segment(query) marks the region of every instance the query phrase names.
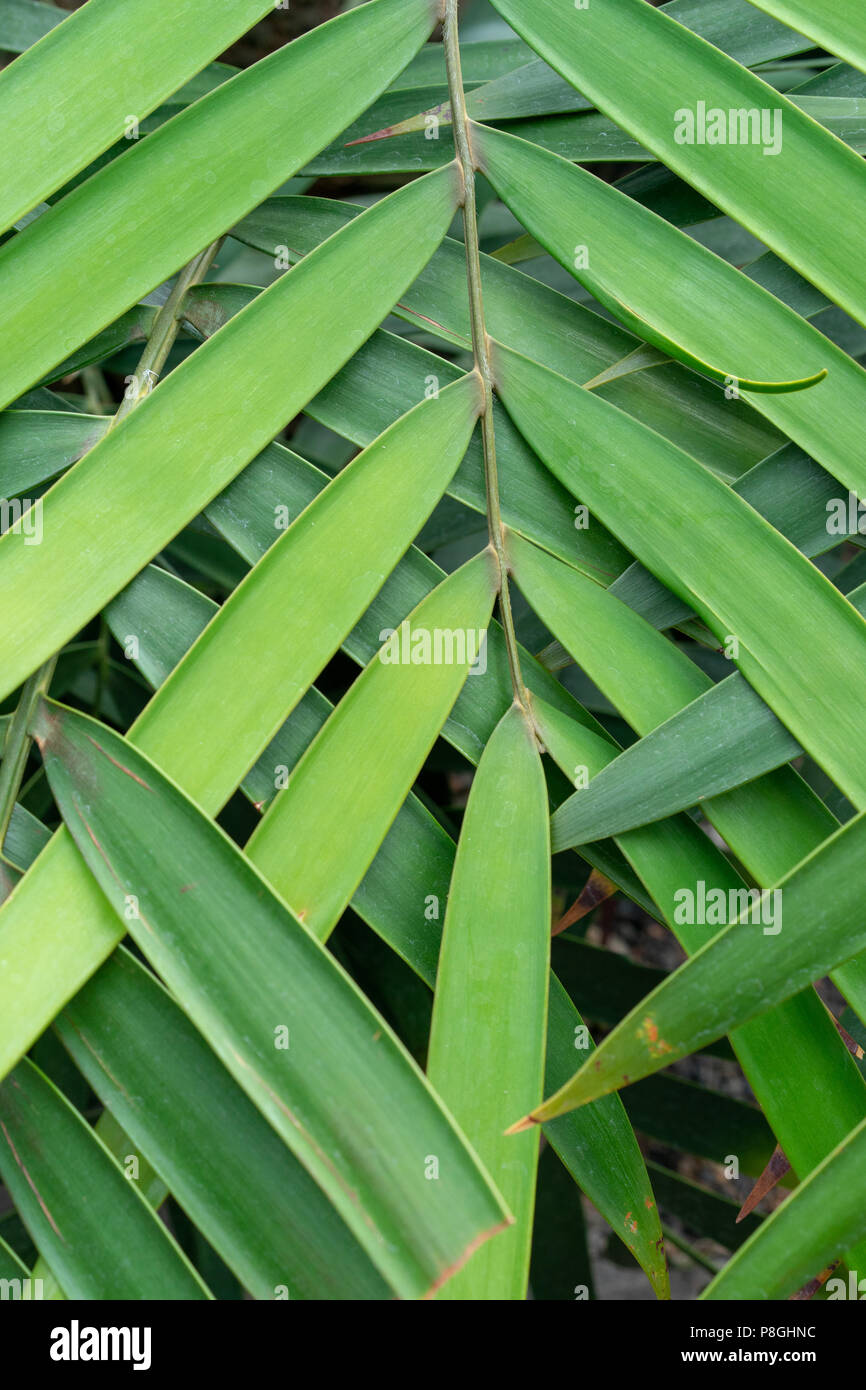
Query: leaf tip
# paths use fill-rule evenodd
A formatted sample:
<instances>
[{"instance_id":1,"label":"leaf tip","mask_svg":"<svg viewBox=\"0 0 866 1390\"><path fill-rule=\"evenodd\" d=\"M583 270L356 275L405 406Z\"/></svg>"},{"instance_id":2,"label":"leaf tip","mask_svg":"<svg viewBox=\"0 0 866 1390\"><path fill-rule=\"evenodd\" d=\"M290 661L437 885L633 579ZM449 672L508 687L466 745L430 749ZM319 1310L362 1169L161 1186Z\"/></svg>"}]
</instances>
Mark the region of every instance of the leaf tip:
<instances>
[{"instance_id":1,"label":"leaf tip","mask_svg":"<svg viewBox=\"0 0 866 1390\"><path fill-rule=\"evenodd\" d=\"M503 1132L507 1136L515 1135L530 1129L541 1122L532 1115L534 1114L529 1114L518 1121Z\"/></svg>"}]
</instances>

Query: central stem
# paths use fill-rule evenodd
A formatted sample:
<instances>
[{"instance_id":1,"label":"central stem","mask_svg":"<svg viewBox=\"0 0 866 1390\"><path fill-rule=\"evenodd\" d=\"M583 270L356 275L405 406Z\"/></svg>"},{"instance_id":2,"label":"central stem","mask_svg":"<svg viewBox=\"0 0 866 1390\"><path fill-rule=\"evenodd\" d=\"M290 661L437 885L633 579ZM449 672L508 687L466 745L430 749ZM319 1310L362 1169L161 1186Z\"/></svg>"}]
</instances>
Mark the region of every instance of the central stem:
<instances>
[{"instance_id":1,"label":"central stem","mask_svg":"<svg viewBox=\"0 0 866 1390\"><path fill-rule=\"evenodd\" d=\"M485 485L489 538L499 566L499 606L515 700L527 710L528 703L520 666L518 646L514 627L500 505L493 407L493 381L484 313L475 180L475 162L471 147L463 84L458 29L458 0L444 0L443 38L456 153L463 177L463 220L471 330L475 369L482 383L484 407L481 419Z\"/></svg>"},{"instance_id":2,"label":"central stem","mask_svg":"<svg viewBox=\"0 0 866 1390\"><path fill-rule=\"evenodd\" d=\"M188 291L202 280L210 267L221 244L219 238L181 269L164 304L156 315L134 376L135 389L124 395L108 429L116 427L145 395L150 394L157 382L180 329L184 302Z\"/></svg>"}]
</instances>

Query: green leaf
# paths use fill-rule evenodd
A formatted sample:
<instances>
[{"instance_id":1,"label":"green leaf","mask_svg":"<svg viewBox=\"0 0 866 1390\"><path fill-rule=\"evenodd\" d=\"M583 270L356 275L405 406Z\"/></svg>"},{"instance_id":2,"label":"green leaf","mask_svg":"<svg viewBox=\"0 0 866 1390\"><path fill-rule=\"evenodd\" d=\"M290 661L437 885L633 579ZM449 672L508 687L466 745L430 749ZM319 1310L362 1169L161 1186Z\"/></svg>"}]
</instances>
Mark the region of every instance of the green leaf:
<instances>
[{"instance_id":1,"label":"green leaf","mask_svg":"<svg viewBox=\"0 0 866 1390\"><path fill-rule=\"evenodd\" d=\"M658 7L662 13L686 27L746 67L807 51L810 45L801 35L770 18L756 13L745 0L673 0ZM540 59L490 81L467 96L467 110L474 119L487 120L590 108L591 103Z\"/></svg>"},{"instance_id":2,"label":"green leaf","mask_svg":"<svg viewBox=\"0 0 866 1390\"><path fill-rule=\"evenodd\" d=\"M425 908L432 896L442 902L446 900L454 856L454 843L412 795L401 808L352 901L353 907L429 985L434 981L440 934ZM660 1232L648 1218L636 1235L625 1228L623 1213L645 1206L651 1194L639 1151L617 1097L554 1124L550 1137L562 1159L622 1240L629 1242L658 1291L666 1288L663 1257L659 1255ZM547 1085L554 1086L570 1074L574 1042L583 1023L560 988L549 1026ZM183 621L170 610L160 617L151 580L147 582L142 598L160 629L160 643L164 645L166 634L183 630ZM276 749L276 739L260 760L272 795L274 764L283 763L291 771L298 757ZM184 590L177 582L155 570L160 589ZM604 1156L615 1143L619 1159L611 1170ZM489 635L488 655L493 661L496 651L496 628ZM319 696L323 711L315 716L318 729L331 707ZM529 657L523 654L530 680L540 685ZM485 692L485 678L476 678L471 684ZM261 525L266 528L271 522L265 506ZM467 757L478 757L471 745L466 746ZM350 643L349 648L357 660L361 652ZM137 588L145 576L140 576L131 588Z\"/></svg>"},{"instance_id":3,"label":"green leaf","mask_svg":"<svg viewBox=\"0 0 866 1390\"><path fill-rule=\"evenodd\" d=\"M709 1300L785 1299L844 1254L854 1240L866 1235L866 1213L863 1202L863 1173L866 1160L866 1123L865 1119L757 1230L700 1295ZM843 1265L827 1285L829 1296L861 1298L859 1270L848 1274Z\"/></svg>"},{"instance_id":4,"label":"green leaf","mask_svg":"<svg viewBox=\"0 0 866 1390\"><path fill-rule=\"evenodd\" d=\"M399 190L320 247L303 264L260 296L172 373L44 497L44 532L41 545L27 545L17 532L0 538L0 593L16 609L21 623L33 622L26 650L16 640L17 660L6 663L2 690L7 693L86 622L273 437L366 339L445 234L458 196L452 169ZM82 552L80 536L83 525L94 542ZM221 450L214 456L213 430L218 419ZM159 508L147 505L155 495L162 499Z\"/></svg>"},{"instance_id":5,"label":"green leaf","mask_svg":"<svg viewBox=\"0 0 866 1390\"><path fill-rule=\"evenodd\" d=\"M866 184L861 158L819 127L788 100L711 45L640 0L611 0L579 10L555 0L492 0L500 14L548 62L620 126L653 151L669 167L741 223L860 321L866 320L866 270L846 229L861 221ZM753 143L700 143L704 131L698 101L708 110L768 112L770 140ZM803 202L803 188L822 188L822 199Z\"/></svg>"},{"instance_id":6,"label":"green leaf","mask_svg":"<svg viewBox=\"0 0 866 1390\"><path fill-rule=\"evenodd\" d=\"M23 411L11 410L0 413L0 488L4 497L9 498L33 492L39 485L72 465L99 441L110 423L109 419L56 410Z\"/></svg>"},{"instance_id":7,"label":"green leaf","mask_svg":"<svg viewBox=\"0 0 866 1390\"><path fill-rule=\"evenodd\" d=\"M301 175L310 181L324 176L354 178L386 173L430 171L448 162L448 145L429 136L429 119L450 120L450 106L441 100L445 93L443 88L420 88L413 91L389 91L331 144L305 166ZM573 163L653 163L654 153L602 113L586 108L592 105L576 94L571 101L578 114L556 114L495 122L499 130L520 137ZM859 155L866 149L866 127L863 96L790 95L790 109L798 112ZM425 101L433 104L425 111L418 111ZM161 108L165 120L171 108ZM709 215L721 216L718 207Z\"/></svg>"},{"instance_id":8,"label":"green leaf","mask_svg":"<svg viewBox=\"0 0 866 1390\"><path fill-rule=\"evenodd\" d=\"M83 858L113 908L221 1060L328 1197L383 1276L401 1297L427 1296L502 1219L498 1199L462 1139L396 1039L345 974L273 892L232 841L127 741L82 715L42 703L35 730L53 792ZM439 1154L442 1174L438 1184L424 1180L425 1154Z\"/></svg>"},{"instance_id":9,"label":"green leaf","mask_svg":"<svg viewBox=\"0 0 866 1390\"><path fill-rule=\"evenodd\" d=\"M619 755L583 789L575 792L552 816L551 833L555 851L580 845L586 838L601 838L621 833L674 814L731 789L791 760L801 752L800 746L741 675L736 672L700 696Z\"/></svg>"},{"instance_id":10,"label":"green leaf","mask_svg":"<svg viewBox=\"0 0 866 1390\"><path fill-rule=\"evenodd\" d=\"M839 489L834 479L796 446L789 444L757 465L732 483L732 490L742 497L807 556L819 555L834 547L844 536L860 543L860 513L848 497L838 498ZM690 610L641 565L635 564L621 574L610 587L612 592L661 629L690 617ZM851 594L848 601L856 602Z\"/></svg>"},{"instance_id":11,"label":"green leaf","mask_svg":"<svg viewBox=\"0 0 866 1390\"><path fill-rule=\"evenodd\" d=\"M166 1229L92 1131L56 1088L26 1059L0 1084L0 1174L32 1237L71 1299L203 1299L211 1296Z\"/></svg>"},{"instance_id":12,"label":"green leaf","mask_svg":"<svg viewBox=\"0 0 866 1390\"><path fill-rule=\"evenodd\" d=\"M463 76L466 83L485 82L523 65L532 55L532 50L515 36L462 42L461 47ZM392 85L402 87L435 82L445 83L447 79L443 43L427 43L411 61Z\"/></svg>"},{"instance_id":13,"label":"green leaf","mask_svg":"<svg viewBox=\"0 0 866 1390\"><path fill-rule=\"evenodd\" d=\"M435 919L428 921L427 905L431 895L441 903L447 899L455 852L453 840L412 794L406 799L351 902L354 909L431 987L435 979L440 936ZM618 1097L608 1097L551 1125L549 1139L574 1177L623 1241L629 1243L661 1297L667 1288L660 1227L647 1217L636 1234L625 1227L624 1212L648 1208L652 1196L642 1158ZM183 654L183 632L190 630L190 643L214 608L207 600L160 570L146 570L111 607L118 611L118 637L130 629L125 617L135 614L131 629L143 632L138 615L146 613L150 630L144 630L140 655L142 667L163 676ZM316 698L305 713L305 698L280 733L287 735L304 712L300 747L293 730L290 746L275 738L260 760L259 793L253 791L253 773L244 782L248 795L273 797L274 767L282 763L290 772L332 708L314 688L308 695ZM548 1035L547 1084L550 1089L571 1075L575 1040L582 1032L582 1021L560 986L554 980ZM273 510L268 501L268 488L273 486L271 469L263 464L257 479L247 479L243 525L237 527L237 538L251 556L250 542L258 530L266 544ZM553 697L559 688L545 686L527 653L523 654L526 675ZM496 627L487 636L490 665L497 659ZM482 677L474 681L492 703L494 695ZM241 502L237 497L222 515L223 526ZM357 661L364 649L350 641L346 646ZM478 757L474 745L464 745L468 758ZM613 1146L618 1156L614 1164L607 1162ZM158 658L153 664L154 638ZM316 720L310 732L309 716Z\"/></svg>"},{"instance_id":14,"label":"green leaf","mask_svg":"<svg viewBox=\"0 0 866 1390\"><path fill-rule=\"evenodd\" d=\"M747 905L740 900L738 916L642 1001L603 1042L594 1055L591 1068L585 1068L532 1114L538 1124L651 1073L766 1011L865 948L866 929L860 925L858 868L866 841L866 813L839 830L774 887Z\"/></svg>"},{"instance_id":15,"label":"green leaf","mask_svg":"<svg viewBox=\"0 0 866 1390\"><path fill-rule=\"evenodd\" d=\"M0 859L0 904L8 899L22 876L20 871L13 865L5 859Z\"/></svg>"},{"instance_id":16,"label":"green leaf","mask_svg":"<svg viewBox=\"0 0 866 1390\"><path fill-rule=\"evenodd\" d=\"M586 1016L608 1029L612 1026L664 977L665 972L638 962L613 950L594 945L569 933L556 936L552 944L553 965L576 1005ZM734 1055L726 1041L709 1046L707 1053L728 1059Z\"/></svg>"},{"instance_id":17,"label":"green leaf","mask_svg":"<svg viewBox=\"0 0 866 1390\"><path fill-rule=\"evenodd\" d=\"M743 675L856 804L866 805L866 764L858 755L866 729L859 732L862 656L866 630L863 618L813 566L734 493L695 460L648 431L642 431L611 405L497 344L495 351L496 382L511 416L545 462L669 588L688 601L720 641L737 638L737 663ZM818 723L813 711L827 680L834 687L834 710ZM723 527L728 547L722 555L714 541ZM645 524L647 514L655 517L652 529Z\"/></svg>"},{"instance_id":18,"label":"green leaf","mask_svg":"<svg viewBox=\"0 0 866 1390\"><path fill-rule=\"evenodd\" d=\"M832 66L821 69L795 90L799 93L810 93L841 96L866 96L866 83L864 73L845 63L838 62Z\"/></svg>"},{"instance_id":19,"label":"green leaf","mask_svg":"<svg viewBox=\"0 0 866 1390\"><path fill-rule=\"evenodd\" d=\"M659 1216L642 1154L619 1096L607 1096L592 1105L559 1118L544 1127L544 1135L581 1188L604 1215L617 1237L624 1243L643 1268L658 1299L670 1297L669 1279ZM568 1077L575 1062L575 1049L594 1051L590 1033L557 976L552 973L550 980L547 1047L545 1065L545 1089L555 1088Z\"/></svg>"},{"instance_id":20,"label":"green leaf","mask_svg":"<svg viewBox=\"0 0 866 1390\"><path fill-rule=\"evenodd\" d=\"M376 0L313 30L197 102L84 183L0 249L0 271L8 284L0 317L2 404L7 404L63 358L187 262L284 181L380 92L421 46L435 20L433 0ZM174 23L162 28L162 42L154 38L151 0L133 0L148 34L135 50L134 69L142 63L142 48L158 71L166 48L186 58ZM111 48L105 60L110 107L115 122L123 120L129 104L113 95L113 72L123 73ZM88 27L87 8L49 35L44 45L59 45L68 26ZM50 72L44 110L48 120L64 81L60 74ZM198 31L209 33L212 26L202 26L200 6L187 3L183 12ZM126 6L103 0L97 14L108 12L120 27ZM91 108L92 63L79 62L90 95L79 107L85 115ZM2 74L13 82L16 69L39 59L39 47ZM245 14L270 8L243 0ZM274 111L279 109L282 134L274 139ZM21 116L29 125L33 109L27 104Z\"/></svg>"},{"instance_id":21,"label":"green leaf","mask_svg":"<svg viewBox=\"0 0 866 1390\"><path fill-rule=\"evenodd\" d=\"M866 1102L863 1082L816 993L809 989L738 1031L731 1041L754 1091L796 1170L805 1175L862 1116ZM605 693L610 693L639 731L664 717L664 712L689 699L695 680L704 680L678 649L648 628L639 641L639 620L609 595L531 547L508 538L508 551L515 574L551 625L565 637ZM706 813L759 883L772 883L832 831L834 820L793 775L766 779L742 791L706 804ZM629 832L619 843L653 895L686 951L699 950L707 928L683 920L680 892L685 885L702 883L728 894L746 890L742 877L691 820L683 817ZM532 710L542 740L568 777L583 766L591 778L612 754L567 717L533 695Z\"/></svg>"},{"instance_id":22,"label":"green leaf","mask_svg":"<svg viewBox=\"0 0 866 1390\"><path fill-rule=\"evenodd\" d=\"M596 1298L587 1237L587 1231L580 1197L567 1170L549 1146L541 1153L539 1161L530 1277L533 1300L570 1300L580 1295L582 1285L585 1297Z\"/></svg>"},{"instance_id":23,"label":"green leaf","mask_svg":"<svg viewBox=\"0 0 866 1390\"><path fill-rule=\"evenodd\" d=\"M219 6L206 25L196 4L162 0L91 0L84 8L55 29L50 8L32 4L33 19L51 30L34 51L23 55L0 73L0 127L8 149L16 151L16 158L6 170L0 200L0 232L6 229L123 135L134 121L143 118L198 70L224 50L273 7L262 0L235 0Z\"/></svg>"},{"instance_id":24,"label":"green leaf","mask_svg":"<svg viewBox=\"0 0 866 1390\"><path fill-rule=\"evenodd\" d=\"M490 335L580 384L593 380L639 345L633 336L556 291L490 257L482 256L485 315ZM782 441L774 428L760 419L746 403L724 399L714 385L677 366L670 366L663 372L640 372L598 389L603 395L702 459L724 477L735 477L773 451ZM380 333L310 406L310 412L351 439L362 414L374 411L385 382L398 370L419 378L442 371L442 360ZM449 342L468 348L470 331L465 286L465 252L461 243L447 238L396 307L397 314ZM360 212L350 204L309 197L272 197L233 230L233 234L271 255L279 244L287 246L299 257ZM527 506L534 494L516 471L514 484L506 472L502 480L503 502L513 504L520 479ZM593 531L576 532L571 524L573 550L588 543ZM357 389L374 372L377 377L377 395ZM535 493L543 486L537 475L531 477ZM504 432L497 420L497 453ZM385 426L378 422L363 443ZM597 555L587 557L603 564Z\"/></svg>"},{"instance_id":25,"label":"green leaf","mask_svg":"<svg viewBox=\"0 0 866 1390\"><path fill-rule=\"evenodd\" d=\"M732 390L762 394L751 403L854 491L866 492L866 472L860 466L855 441L866 398L866 373L826 337L751 280L655 214L583 170L509 135L473 126L473 146L485 172L507 204L548 250L612 313L637 336ZM637 241L645 249L639 259L628 253ZM676 278L670 276L669 266L677 266Z\"/></svg>"},{"instance_id":26,"label":"green leaf","mask_svg":"<svg viewBox=\"0 0 866 1390\"><path fill-rule=\"evenodd\" d=\"M16 802L3 845L3 854L15 867L23 871L29 868L50 838L50 834L39 820Z\"/></svg>"},{"instance_id":27,"label":"green leaf","mask_svg":"<svg viewBox=\"0 0 866 1390\"><path fill-rule=\"evenodd\" d=\"M6 0L3 9L0 13L0 49L13 53L22 52L40 39L58 24L69 17L69 12L40 0Z\"/></svg>"},{"instance_id":28,"label":"green leaf","mask_svg":"<svg viewBox=\"0 0 866 1390\"><path fill-rule=\"evenodd\" d=\"M109 960L55 1021L56 1030L89 1082L137 1148L153 1161L175 1198L256 1299L274 1299L284 1287L292 1299L388 1299L389 1290L316 1184L234 1081L155 978L122 948Z\"/></svg>"},{"instance_id":29,"label":"green leaf","mask_svg":"<svg viewBox=\"0 0 866 1390\"><path fill-rule=\"evenodd\" d=\"M512 1229L476 1253L463 1270L442 1290L442 1297L468 1300L525 1299L528 1282L539 1134L524 1135L518 1149L503 1133L519 1097L530 1098L540 1093L543 1081L550 943L550 855L546 786L534 735L521 708L513 705L494 731L479 764L464 817L445 918L430 1037L427 1074L456 1117L502 1193L515 1221Z\"/></svg>"},{"instance_id":30,"label":"green leaf","mask_svg":"<svg viewBox=\"0 0 866 1390\"><path fill-rule=\"evenodd\" d=\"M0 1033L0 1074L7 1071L113 949L123 931L82 865L63 828L0 915L0 949L3 1029ZM233 544L252 564L273 543L275 508L287 505L294 516L322 487L326 477L295 456L273 445L237 480L211 512ZM477 762L492 729L512 699L502 634L494 623L489 631L487 675L467 681L442 733L473 762ZM439 568L416 550L409 551L345 645L354 660L364 665L377 653L381 629L395 626L445 577ZM160 718L161 696L144 717L143 751L171 773L195 734L199 755L188 790L211 814L219 807L204 803L198 788L213 781L208 743L200 741L195 721ZM227 724L234 732L226 774L239 783L260 751L248 738L243 704L224 702L217 707L219 736ZM286 675L281 645L271 641L265 647L251 646L244 657L235 646L225 652L223 679L245 661L276 690L275 718L282 707L278 690ZM594 728L599 727L545 670L524 651L522 657L526 678L532 690ZM390 916L389 941L424 944L425 965L433 966L424 918L401 912L399 898ZM627 886L627 891L651 912L652 902L621 856L611 864L610 846L587 857ZM393 872L379 882L393 896ZM195 699L208 697L207 687L201 687ZM272 788L275 759L270 763Z\"/></svg>"},{"instance_id":31,"label":"green leaf","mask_svg":"<svg viewBox=\"0 0 866 1390\"><path fill-rule=\"evenodd\" d=\"M663 818L751 781L797 757L803 749L737 671L714 686L627 749L586 787L560 806L552 818L551 831L555 850L580 845L585 835L605 837ZM847 595L856 610L866 616L866 585Z\"/></svg>"},{"instance_id":32,"label":"green leaf","mask_svg":"<svg viewBox=\"0 0 866 1390\"><path fill-rule=\"evenodd\" d=\"M798 34L770 18L756 13L744 0L672 0L658 8L670 18L682 24L746 66L807 51L810 43ZM591 109L592 104L543 61L536 59L487 79L482 86L467 94L466 105L468 115L479 120L505 120L516 117L527 118L535 115ZM423 116L405 123L402 128L425 130ZM450 120L450 105L446 104L439 119ZM464 77L469 77L464 59Z\"/></svg>"},{"instance_id":33,"label":"green leaf","mask_svg":"<svg viewBox=\"0 0 866 1390\"><path fill-rule=\"evenodd\" d=\"M325 938L349 901L411 787L470 670L486 665L486 634L495 594L496 573L491 551L487 549L450 576L395 629L382 629L378 654L355 683L299 762L285 791L280 794L247 844L258 867L312 933ZM336 804L344 808L339 822L333 817Z\"/></svg>"},{"instance_id":34,"label":"green leaf","mask_svg":"<svg viewBox=\"0 0 866 1390\"><path fill-rule=\"evenodd\" d=\"M0 1281L25 1280L29 1279L29 1272L27 1268L7 1243L0 1238ZM4 1297L7 1296L4 1289Z\"/></svg>"},{"instance_id":35,"label":"green leaf","mask_svg":"<svg viewBox=\"0 0 866 1390\"><path fill-rule=\"evenodd\" d=\"M235 591L163 687L159 719L182 724L186 710L196 707L202 745L188 739L171 764L180 783L193 785L193 767L209 767L208 781L195 778L195 794L209 805L220 805L236 785L230 754L235 732L225 724L226 743L219 739L218 709L227 699L243 706L246 738L262 749L369 605L438 500L465 453L481 403L477 376L468 375L413 409L356 458L306 508ZM257 651L278 629L288 671L277 686L265 681L250 689L245 663L235 666L236 693L226 685L225 654L228 649ZM286 594L308 590L311 600L286 610ZM139 729L148 730L148 714L144 715ZM279 513L271 524L281 526Z\"/></svg>"},{"instance_id":36,"label":"green leaf","mask_svg":"<svg viewBox=\"0 0 866 1390\"><path fill-rule=\"evenodd\" d=\"M862 71L866 71L866 18L859 0L833 0L833 4L817 6L802 0L750 0L754 5L809 37L816 43L849 62Z\"/></svg>"}]
</instances>

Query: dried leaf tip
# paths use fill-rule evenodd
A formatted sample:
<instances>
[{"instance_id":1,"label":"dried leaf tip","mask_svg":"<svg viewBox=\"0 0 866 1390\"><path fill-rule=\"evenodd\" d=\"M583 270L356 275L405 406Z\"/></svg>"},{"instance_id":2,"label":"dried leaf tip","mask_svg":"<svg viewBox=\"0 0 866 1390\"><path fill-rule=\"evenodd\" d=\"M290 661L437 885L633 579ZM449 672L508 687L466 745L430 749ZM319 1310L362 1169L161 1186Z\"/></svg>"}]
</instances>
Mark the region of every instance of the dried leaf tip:
<instances>
[{"instance_id":1,"label":"dried leaf tip","mask_svg":"<svg viewBox=\"0 0 866 1390\"><path fill-rule=\"evenodd\" d=\"M514 1135L530 1129L540 1122L534 1118L533 1114L529 1114L504 1131L504 1135Z\"/></svg>"}]
</instances>

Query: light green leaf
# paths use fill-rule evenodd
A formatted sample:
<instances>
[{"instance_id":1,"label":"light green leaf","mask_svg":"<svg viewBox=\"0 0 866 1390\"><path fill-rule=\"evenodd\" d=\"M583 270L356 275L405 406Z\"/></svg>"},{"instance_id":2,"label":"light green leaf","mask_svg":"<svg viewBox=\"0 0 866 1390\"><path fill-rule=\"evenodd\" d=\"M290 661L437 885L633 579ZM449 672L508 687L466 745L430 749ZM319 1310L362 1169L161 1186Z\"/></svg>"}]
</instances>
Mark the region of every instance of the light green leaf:
<instances>
[{"instance_id":1,"label":"light green leaf","mask_svg":"<svg viewBox=\"0 0 866 1390\"><path fill-rule=\"evenodd\" d=\"M307 33L188 108L83 184L0 249L0 267L6 286L0 321L0 403L7 404L63 358L186 263L283 182L382 90L425 40L435 18L433 0L376 0ZM101 0L96 13L108 13L121 28L123 11L133 2L147 28L147 39L136 46L133 69L142 64L142 48L159 69L166 49L187 58L174 24L162 28L162 42L154 40L152 0ZM44 40L57 47L67 26L88 26L89 5ZM47 120L64 78L52 72L44 107ZM184 13L197 30L209 33L197 4L185 3ZM110 95L111 113L121 121L129 105ZM94 73L89 59L78 63L90 93ZM106 59L110 94L111 72L123 73L112 51ZM261 3L243 0L244 12L262 11ZM282 133L275 139L274 110L278 110ZM40 47L19 62L39 61ZM13 82L18 61L2 75ZM21 117L29 124L33 113L28 104ZM90 95L79 107L85 114L92 106Z\"/></svg>"},{"instance_id":2,"label":"light green leaf","mask_svg":"<svg viewBox=\"0 0 866 1390\"><path fill-rule=\"evenodd\" d=\"M550 854L546 788L535 736L519 706L512 706L495 730L480 761L461 830L444 927L431 1028L427 1075L454 1113L502 1193L515 1221L513 1228L477 1252L441 1293L443 1298L469 1300L525 1299L528 1281L539 1135L525 1135L515 1147L503 1134L519 1096L529 1098L539 1093L543 1082L550 941Z\"/></svg>"},{"instance_id":3,"label":"light green leaf","mask_svg":"<svg viewBox=\"0 0 866 1390\"><path fill-rule=\"evenodd\" d=\"M247 844L256 864L311 932L322 938L328 934L349 901L411 787L472 666L482 671L486 662L486 634L495 594L496 572L491 551L487 549L450 576L395 629L382 629L378 654L355 683L297 765L286 790L280 794ZM339 821L333 816L336 805L343 807Z\"/></svg>"},{"instance_id":4,"label":"light green leaf","mask_svg":"<svg viewBox=\"0 0 866 1390\"><path fill-rule=\"evenodd\" d=\"M539 54L620 126L651 149L668 166L742 224L863 323L866 319L866 272L853 229L861 223L866 201L866 172L859 156L820 128L788 100L711 45L640 0L607 0L580 10L556 0L492 0L501 15ZM707 143L703 117L709 109L724 111L727 131L728 112L755 111L769 138L746 143L732 143ZM821 187L823 197L803 202L802 189Z\"/></svg>"},{"instance_id":5,"label":"light green leaf","mask_svg":"<svg viewBox=\"0 0 866 1390\"><path fill-rule=\"evenodd\" d=\"M113 949L123 931L83 867L65 830L61 829L0 914L0 1075L6 1072ZM275 509L288 504L291 515L302 509L323 485L326 477L298 458L274 446L240 476L211 512L227 537L251 564L261 557L273 541ZM512 696L502 634L494 624L489 631L487 675L467 681L442 734L475 763ZM346 643L346 651L362 665L371 660L380 646L379 631L396 626L446 576L420 552L410 549ZM144 717L148 727L142 737L142 750L171 773L185 756L189 739L199 733L194 721L160 718L161 696ZM239 784L261 750L248 739L243 704L224 701L214 733L222 741L225 726L235 730L225 774ZM275 718L281 707L279 688L286 675L281 644L251 647L243 660L234 646L227 653L221 681L247 660L256 671L258 681L275 689ZM598 725L528 653L521 655L529 687L595 729ZM651 913L652 902L620 855L612 863L610 847L600 846L586 856L626 888ZM424 917L407 915L402 925L397 911L388 940L424 942L425 962L430 962ZM201 787L213 782L209 748L199 742L201 757L186 789L211 814L219 808L202 800Z\"/></svg>"},{"instance_id":6,"label":"light green leaf","mask_svg":"<svg viewBox=\"0 0 866 1390\"><path fill-rule=\"evenodd\" d=\"M861 70L866 72L866 17L858 0L833 0L829 3L816 5L805 0L751 0L752 4L811 38L814 42L849 62Z\"/></svg>"},{"instance_id":7,"label":"light green leaf","mask_svg":"<svg viewBox=\"0 0 866 1390\"><path fill-rule=\"evenodd\" d=\"M392 1033L334 961L273 892L229 838L128 742L85 716L43 702L34 728L55 796L79 850L109 902L221 1060L329 1198L378 1269L400 1296L427 1296L502 1219L498 1198L446 1114ZM424 1161L429 1152L440 1156L441 1179L435 1184L425 1180Z\"/></svg>"},{"instance_id":8,"label":"light green leaf","mask_svg":"<svg viewBox=\"0 0 866 1390\"><path fill-rule=\"evenodd\" d=\"M866 647L866 626L862 617L812 565L734 493L695 460L648 431L640 431L628 417L605 402L498 344L495 353L496 382L511 416L548 466L605 522L658 578L690 604L722 643L736 638L736 661L744 676L853 800L866 806L866 758L859 755L866 731L856 732L862 709L862 665ZM833 681L835 707L817 722L813 711L827 680ZM720 553L716 541L721 527L727 539L726 551Z\"/></svg>"},{"instance_id":9,"label":"light green leaf","mask_svg":"<svg viewBox=\"0 0 866 1390\"><path fill-rule=\"evenodd\" d=\"M236 732L225 725L226 743L219 739L218 709L234 699L243 707L246 738L262 749L367 608L441 496L464 454L481 405L478 378L471 374L461 378L437 397L423 401L348 465L306 508L235 591L163 687L159 719L181 725L188 710L195 707L200 735L186 739L186 748L172 764L175 776L209 805L222 804L236 786L230 753ZM279 634L287 673L277 688L265 681L250 688L245 663L236 665L236 693L226 686L226 651L256 650ZM306 591L311 598L286 610L286 595ZM208 779L194 778L193 769L208 766ZM146 713L138 727L145 737L149 719ZM279 512L271 524L282 525Z\"/></svg>"},{"instance_id":10,"label":"light green leaf","mask_svg":"<svg viewBox=\"0 0 866 1390\"><path fill-rule=\"evenodd\" d=\"M273 7L262 0L236 0L220 5L203 25L199 5L189 0L91 0L56 29L51 8L33 4L27 7L46 34L34 51L25 54L0 73L0 128L6 148L17 153L5 170L0 207L1 232L89 163L207 63L225 49Z\"/></svg>"},{"instance_id":11,"label":"light green leaf","mask_svg":"<svg viewBox=\"0 0 866 1390\"><path fill-rule=\"evenodd\" d=\"M274 284L166 378L144 401L48 492L42 502L43 538L40 545L26 545L26 536L8 532L0 541L0 591L5 602L15 607L20 624L31 624L26 648L16 641L17 659L3 657L6 694L85 623L255 455L361 345L446 232L458 194L450 168L397 191L323 245L288 276ZM85 550L80 544L83 526L92 540ZM214 429L219 431L219 451L214 450Z\"/></svg>"}]
</instances>

